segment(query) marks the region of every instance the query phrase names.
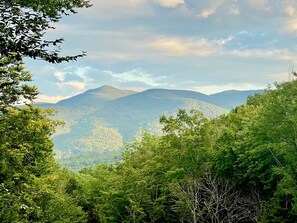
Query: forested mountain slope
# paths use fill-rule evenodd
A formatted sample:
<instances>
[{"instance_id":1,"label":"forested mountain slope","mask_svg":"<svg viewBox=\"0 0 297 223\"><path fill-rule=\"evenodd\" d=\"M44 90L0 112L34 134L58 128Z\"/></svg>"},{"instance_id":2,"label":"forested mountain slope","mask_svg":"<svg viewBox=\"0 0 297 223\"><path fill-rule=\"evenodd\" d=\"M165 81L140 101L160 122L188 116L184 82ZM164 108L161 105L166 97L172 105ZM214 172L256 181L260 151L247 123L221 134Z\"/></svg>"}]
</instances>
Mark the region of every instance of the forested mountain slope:
<instances>
[{"instance_id":1,"label":"forested mountain slope","mask_svg":"<svg viewBox=\"0 0 297 223\"><path fill-rule=\"evenodd\" d=\"M49 107L58 111L54 118L65 122L64 126L58 128L54 137L57 159L69 166L75 169L98 162L112 162L120 155L123 142L128 142L139 135L142 128L152 132L160 134L162 126L157 122L163 114L169 115L174 114L181 108L188 110L199 109L207 118L217 117L228 112L227 110L215 105L224 103L224 106L230 108L230 104L238 104L242 103L246 100L247 96L257 91L224 93L218 94L213 96L191 91L180 90L152 89L137 93L132 91L118 89L107 85L89 91L59 102L56 104L42 104L38 106ZM86 163L81 166L81 162ZM211 100L213 104L208 103ZM222 97L226 94L226 98Z\"/></svg>"}]
</instances>

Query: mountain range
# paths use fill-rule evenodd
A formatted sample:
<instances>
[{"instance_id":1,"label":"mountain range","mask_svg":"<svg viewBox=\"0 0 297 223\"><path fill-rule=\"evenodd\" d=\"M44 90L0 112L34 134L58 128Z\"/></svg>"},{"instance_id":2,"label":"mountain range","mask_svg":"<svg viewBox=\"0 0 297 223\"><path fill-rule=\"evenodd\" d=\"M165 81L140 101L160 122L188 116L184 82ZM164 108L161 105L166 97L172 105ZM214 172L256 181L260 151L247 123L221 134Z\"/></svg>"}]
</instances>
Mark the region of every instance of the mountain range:
<instances>
[{"instance_id":1,"label":"mountain range","mask_svg":"<svg viewBox=\"0 0 297 223\"><path fill-rule=\"evenodd\" d=\"M38 106L45 108L52 108L57 111L56 115L52 118L64 121L65 125L58 128L56 133L53 138L56 150L56 157L59 162L71 169L76 170L98 163L110 163L120 158L123 142L129 142L135 137L139 136L142 129L149 131L156 134L161 134L162 127L158 121L163 114L168 115L173 115L181 108L186 110L197 109L201 111L206 117L211 118L219 116L226 113L231 109L239 105L244 104L248 96L263 92L263 90L239 91L227 91L210 95L203 94L198 92L182 90L151 89L141 92L120 89L107 85L100 87L61 101L55 104L51 104L39 103Z\"/></svg>"}]
</instances>

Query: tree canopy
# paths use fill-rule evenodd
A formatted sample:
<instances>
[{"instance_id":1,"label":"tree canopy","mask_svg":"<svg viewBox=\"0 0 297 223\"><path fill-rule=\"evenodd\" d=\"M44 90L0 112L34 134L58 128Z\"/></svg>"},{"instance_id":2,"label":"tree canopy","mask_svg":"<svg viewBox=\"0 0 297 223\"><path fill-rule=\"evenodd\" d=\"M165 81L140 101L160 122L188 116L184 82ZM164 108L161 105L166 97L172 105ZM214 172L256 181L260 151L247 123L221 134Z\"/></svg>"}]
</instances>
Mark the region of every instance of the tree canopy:
<instances>
[{"instance_id":1,"label":"tree canopy","mask_svg":"<svg viewBox=\"0 0 297 223\"><path fill-rule=\"evenodd\" d=\"M27 57L44 60L53 63L74 60L84 55L66 56L60 56L59 45L64 39L50 40L45 40L44 36L47 30L53 28L50 24L58 21L64 14L75 13L75 9L90 6L89 1L77 0L4 0L0 2L0 222L6 223L15 222L86 222L85 214L72 198L66 192L65 175L54 161L53 155L53 144L51 137L58 122L48 119L52 112L34 107L32 103L38 94L37 88L28 84L31 80L32 75L24 69L23 57ZM27 105L20 108L20 104Z\"/></svg>"},{"instance_id":2,"label":"tree canopy","mask_svg":"<svg viewBox=\"0 0 297 223\"><path fill-rule=\"evenodd\" d=\"M60 53L59 46L63 41L63 37L55 40L44 40L44 36L47 30L54 29L51 23L58 22L63 15L67 15L70 13L75 13L77 8L90 7L91 5L89 1L83 0L6 0L0 1L0 57L8 57L13 59L20 60L24 57L29 57L35 59L41 59L53 63L75 60L85 54L81 54L72 56L61 56Z\"/></svg>"}]
</instances>

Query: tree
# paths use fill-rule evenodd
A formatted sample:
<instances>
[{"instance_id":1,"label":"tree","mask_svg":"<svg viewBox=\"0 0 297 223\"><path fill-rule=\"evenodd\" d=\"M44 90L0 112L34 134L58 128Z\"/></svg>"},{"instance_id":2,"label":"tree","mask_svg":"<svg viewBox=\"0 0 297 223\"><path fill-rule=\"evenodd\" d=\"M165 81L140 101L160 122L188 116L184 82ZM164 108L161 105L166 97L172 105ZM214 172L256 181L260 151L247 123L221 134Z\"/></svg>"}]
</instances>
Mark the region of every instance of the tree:
<instances>
[{"instance_id":1,"label":"tree","mask_svg":"<svg viewBox=\"0 0 297 223\"><path fill-rule=\"evenodd\" d=\"M31 74L25 70L24 65L23 67L23 62L15 60L11 58L7 57L3 57L0 61L0 113L4 113L7 107L12 107L22 102L30 103L34 100L38 93L38 89L34 86L30 86L27 84L20 84L25 83L31 81Z\"/></svg>"},{"instance_id":2,"label":"tree","mask_svg":"<svg viewBox=\"0 0 297 223\"><path fill-rule=\"evenodd\" d=\"M70 13L76 13L75 8L90 7L89 1L85 0L7 0L3 0L0 4L0 58L7 57L20 61L24 57L29 57L35 59L41 59L53 63L59 63L65 61L75 60L79 57L83 56L84 54L73 56L60 56L59 44L63 43L63 38L52 40L44 40L44 35L48 29L55 29L50 23L58 22L63 15L67 15Z\"/></svg>"},{"instance_id":3,"label":"tree","mask_svg":"<svg viewBox=\"0 0 297 223\"><path fill-rule=\"evenodd\" d=\"M51 175L58 169L53 159L53 143L50 137L53 133L57 122L51 120L47 117L51 112L35 108L32 103L38 93L37 88L26 83L31 81L31 74L24 70L23 57L29 57L35 59L41 59L53 63L75 60L85 54L73 56L60 56L59 45L64 39L50 40L44 40L44 35L48 29L53 29L50 23L58 22L61 17L70 13L75 13L75 8L90 7L89 2L84 0L3 0L0 4L0 221L5 223L12 222L74 222L73 218L79 222L84 222L84 215L69 196L61 192L57 198L55 192L47 187L57 188L53 184L45 187L39 182ZM64 207L70 207L63 211L63 219L57 215L57 210ZM23 108L17 107L21 103L28 105Z\"/></svg>"},{"instance_id":4,"label":"tree","mask_svg":"<svg viewBox=\"0 0 297 223\"><path fill-rule=\"evenodd\" d=\"M31 106L30 107L21 109L7 108L5 113L0 115L0 183L2 186L2 196L0 200L1 211L0 218L0 222L16 222L20 221L27 222L35 215L38 208L34 202L34 198L39 192L34 186L35 179L50 173L54 165L53 156L53 144L49 136L54 132L55 122L48 120L46 112L42 112L38 109Z\"/></svg>"},{"instance_id":5,"label":"tree","mask_svg":"<svg viewBox=\"0 0 297 223\"><path fill-rule=\"evenodd\" d=\"M212 169L221 177L235 183L237 188L247 192L252 189L256 191L260 194L263 207L260 220L262 222L290 222L296 220L297 212L296 170L297 144L297 112L296 100L297 86L297 80L276 84L276 90L268 89L261 95L257 95L250 97L246 105L237 108L232 111L226 116L214 122L222 130L216 141L216 151L213 157Z\"/></svg>"},{"instance_id":6,"label":"tree","mask_svg":"<svg viewBox=\"0 0 297 223\"><path fill-rule=\"evenodd\" d=\"M187 222L197 223L198 222L209 222L213 223L224 222L257 222L260 212L260 196L252 190L250 194L246 195L241 194L240 191L235 188L233 184L219 180L218 178L211 175L211 173L207 173L201 178L188 178L178 183L171 185L173 194L176 201L173 209L179 214L181 219Z\"/></svg>"}]
</instances>

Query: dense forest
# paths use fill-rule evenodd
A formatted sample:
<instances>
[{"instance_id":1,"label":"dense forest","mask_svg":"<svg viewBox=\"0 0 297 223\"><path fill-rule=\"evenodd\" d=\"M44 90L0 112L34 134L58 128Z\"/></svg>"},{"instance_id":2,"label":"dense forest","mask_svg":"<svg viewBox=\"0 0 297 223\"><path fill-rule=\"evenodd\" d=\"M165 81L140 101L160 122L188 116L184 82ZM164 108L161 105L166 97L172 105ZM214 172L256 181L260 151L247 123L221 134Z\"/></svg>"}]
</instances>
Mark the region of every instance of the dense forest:
<instances>
[{"instance_id":1,"label":"dense forest","mask_svg":"<svg viewBox=\"0 0 297 223\"><path fill-rule=\"evenodd\" d=\"M53 144L51 137L59 123L50 119L51 111L34 107L32 103L38 94L37 88L25 83L31 80L31 74L24 69L23 57L37 58L53 63L73 60L84 55L60 57L59 52L47 49L61 43L61 39L52 42L42 40L44 30L51 28L49 22L57 22L63 14L67 14L77 8L90 6L87 2L78 0L68 1L37 1L13 0L0 2L1 19L0 26L0 156L0 223L21 222L66 222L191 222L295 222L297 218L297 100L297 80L275 84L275 89L268 88L263 94L258 94L249 98L246 104L235 108L227 114L213 119L206 119L197 109L189 113L181 109L175 116L162 116L159 121L163 126L163 135L155 135L145 132L131 143L126 145L122 160L112 165L100 165L77 172L72 172L59 166L53 159ZM26 107L18 107L18 103L27 103Z\"/></svg>"},{"instance_id":2,"label":"dense forest","mask_svg":"<svg viewBox=\"0 0 297 223\"><path fill-rule=\"evenodd\" d=\"M50 138L56 123L49 120L46 112L31 106L22 109L6 106L1 108L1 124L0 129L1 151L0 218L1 222L294 222L297 216L296 164L297 150L297 107L296 102L297 80L276 85L276 89L267 89L265 93L252 96L245 105L236 108L227 114L211 120L204 118L200 112L193 110L190 114L181 109L176 116L162 116L159 121L163 126L164 135L156 136L143 131L142 137L127 145L122 160L112 165L100 165L82 170L78 173L69 171L60 167L53 161L53 145Z\"/></svg>"}]
</instances>

